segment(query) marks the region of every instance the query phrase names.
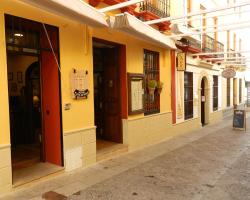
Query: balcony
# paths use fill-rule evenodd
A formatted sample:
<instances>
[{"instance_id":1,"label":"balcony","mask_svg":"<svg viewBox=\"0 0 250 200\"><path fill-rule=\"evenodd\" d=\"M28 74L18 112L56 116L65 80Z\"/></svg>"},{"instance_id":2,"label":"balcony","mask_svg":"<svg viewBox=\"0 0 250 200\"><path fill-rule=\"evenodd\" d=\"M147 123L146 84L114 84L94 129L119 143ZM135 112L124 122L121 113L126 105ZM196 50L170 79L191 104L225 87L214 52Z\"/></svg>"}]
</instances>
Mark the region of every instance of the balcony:
<instances>
[{"instance_id":1,"label":"balcony","mask_svg":"<svg viewBox=\"0 0 250 200\"><path fill-rule=\"evenodd\" d=\"M178 48L185 52L196 53L200 53L201 51L201 42L199 41L195 41L190 39L182 38L182 39L177 41L176 44L177 48Z\"/></svg>"},{"instance_id":2,"label":"balcony","mask_svg":"<svg viewBox=\"0 0 250 200\"><path fill-rule=\"evenodd\" d=\"M224 52L224 44L220 42L217 41L216 44L216 52ZM224 54L219 54L215 56L218 58L222 58L223 61L224 57Z\"/></svg>"},{"instance_id":3,"label":"balcony","mask_svg":"<svg viewBox=\"0 0 250 200\"><path fill-rule=\"evenodd\" d=\"M202 48L203 52L210 53L210 52L214 52L215 46L215 42L214 38L211 37L205 34L203 36L203 43Z\"/></svg>"},{"instance_id":4,"label":"balcony","mask_svg":"<svg viewBox=\"0 0 250 200\"><path fill-rule=\"evenodd\" d=\"M135 15L143 21L147 21L171 16L170 15L170 0L155 0L157 1L150 0L146 0L138 4L139 6L139 12ZM168 20L167 22L163 22L156 24L159 28L160 31L163 31L170 30L170 23Z\"/></svg>"}]
</instances>

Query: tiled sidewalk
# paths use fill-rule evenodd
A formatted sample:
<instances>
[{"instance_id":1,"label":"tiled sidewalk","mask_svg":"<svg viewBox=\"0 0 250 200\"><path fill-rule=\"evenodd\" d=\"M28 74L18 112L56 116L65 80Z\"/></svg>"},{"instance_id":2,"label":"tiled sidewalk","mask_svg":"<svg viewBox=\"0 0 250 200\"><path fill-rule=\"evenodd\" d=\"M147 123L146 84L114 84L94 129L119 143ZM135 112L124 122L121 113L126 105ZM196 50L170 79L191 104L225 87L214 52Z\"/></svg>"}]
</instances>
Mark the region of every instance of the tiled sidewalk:
<instances>
[{"instance_id":1,"label":"tiled sidewalk","mask_svg":"<svg viewBox=\"0 0 250 200\"><path fill-rule=\"evenodd\" d=\"M113 199L117 200L122 199L126 200L131 199L166 199L170 200L205 199L212 199L229 200L238 198L233 198L226 192L224 179L228 180L229 173L237 179L239 178L237 173L247 172L247 174L244 180L250 186L250 176L246 168L242 167L240 172L231 170L232 166L238 166L239 163L243 163L248 169L250 164L248 150L250 143L250 138L249 129L246 133L232 130L231 126L232 122L230 118L220 123L215 125L209 125L197 131L180 136L171 139L111 160L102 162L86 169L82 169L69 173L65 173L57 177L31 185L25 189L18 190L10 195L1 198L5 200L12 199L24 200L33 199L46 199L50 200L63 199L85 199L89 200L94 199ZM244 193L245 197L239 198L240 200L247 199L250 190ZM210 191L212 189L217 196L211 196ZM234 194L239 194L236 186ZM243 187L241 183L238 187ZM215 186L219 184L218 188Z\"/></svg>"}]
</instances>

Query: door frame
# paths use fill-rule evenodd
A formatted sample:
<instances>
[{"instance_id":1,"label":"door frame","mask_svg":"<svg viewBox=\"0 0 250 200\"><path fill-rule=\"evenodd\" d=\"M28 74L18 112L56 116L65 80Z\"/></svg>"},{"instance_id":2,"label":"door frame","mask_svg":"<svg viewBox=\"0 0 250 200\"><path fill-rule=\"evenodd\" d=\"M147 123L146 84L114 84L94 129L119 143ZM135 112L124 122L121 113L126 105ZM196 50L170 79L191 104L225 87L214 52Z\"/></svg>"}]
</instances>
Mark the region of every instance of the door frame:
<instances>
[{"instance_id":1,"label":"door frame","mask_svg":"<svg viewBox=\"0 0 250 200\"><path fill-rule=\"evenodd\" d=\"M118 43L111 41L110 41L95 37L93 37L92 40L92 48L94 48L93 43L94 41L105 44L115 46L118 48L118 60L119 66L118 66L119 86L120 90L119 92L121 97L119 103L119 108L120 112L119 115L119 119L121 124L120 129L120 139L122 144L124 142L123 127L123 119L127 119L128 117L128 111L127 88L127 79L126 60L126 46L123 44ZM93 76L94 74L94 64L93 66ZM93 87L94 89L94 84Z\"/></svg>"},{"instance_id":2,"label":"door frame","mask_svg":"<svg viewBox=\"0 0 250 200\"><path fill-rule=\"evenodd\" d=\"M59 96L58 103L60 104L59 109L59 114L60 120L59 118L60 127L61 153L61 162L60 166L64 166L64 160L63 141L63 130L62 111L62 100L61 81L61 75L59 69L58 70L58 80ZM5 29L5 33L6 31L6 19L7 17L11 17L16 18L25 22L30 23L36 26L36 32L37 30L41 36L42 31L44 31L43 27L41 22L36 21L29 19L28 19L21 17L8 14L4 14L5 20L4 19ZM56 37L58 41L56 46L57 48L58 61L59 67L60 65L60 46L59 27L51 25L45 24L45 23L43 24L47 27L52 27L56 29ZM38 57L38 61L40 65L40 72L41 72L41 54L40 52L36 54L32 53L19 52L18 54L21 55L35 55ZM44 153L45 149L44 144L45 144L44 139L44 134L42 134L42 146L41 151L43 151L43 155L45 155ZM41 116L42 130L44 133L44 119L42 111L42 108L41 111ZM43 50L51 52L53 51L50 49L44 49L39 45L38 49L36 50ZM40 77L41 89L42 91L42 77L41 73L40 73ZM38 40L39 44L40 44L40 39ZM41 101L41 105L42 107L42 103Z\"/></svg>"}]
</instances>

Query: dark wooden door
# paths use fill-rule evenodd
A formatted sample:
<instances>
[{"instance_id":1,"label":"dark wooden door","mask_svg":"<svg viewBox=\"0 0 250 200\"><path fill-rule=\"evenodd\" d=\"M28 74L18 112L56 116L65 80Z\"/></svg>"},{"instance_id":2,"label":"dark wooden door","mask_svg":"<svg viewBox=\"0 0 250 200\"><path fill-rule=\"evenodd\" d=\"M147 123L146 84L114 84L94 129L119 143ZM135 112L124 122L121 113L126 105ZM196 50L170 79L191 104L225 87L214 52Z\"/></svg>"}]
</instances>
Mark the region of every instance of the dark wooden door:
<instances>
[{"instance_id":1,"label":"dark wooden door","mask_svg":"<svg viewBox=\"0 0 250 200\"><path fill-rule=\"evenodd\" d=\"M119 64L118 60L119 50L118 48L108 48L103 52L104 54L104 74L103 72L104 80L104 136L107 140L120 143L121 141L122 143L121 118L120 94L120 89L119 68Z\"/></svg>"},{"instance_id":2,"label":"dark wooden door","mask_svg":"<svg viewBox=\"0 0 250 200\"><path fill-rule=\"evenodd\" d=\"M204 77L201 82L201 121L202 125L205 125L205 99L206 101L205 96L205 84Z\"/></svg>"}]
</instances>

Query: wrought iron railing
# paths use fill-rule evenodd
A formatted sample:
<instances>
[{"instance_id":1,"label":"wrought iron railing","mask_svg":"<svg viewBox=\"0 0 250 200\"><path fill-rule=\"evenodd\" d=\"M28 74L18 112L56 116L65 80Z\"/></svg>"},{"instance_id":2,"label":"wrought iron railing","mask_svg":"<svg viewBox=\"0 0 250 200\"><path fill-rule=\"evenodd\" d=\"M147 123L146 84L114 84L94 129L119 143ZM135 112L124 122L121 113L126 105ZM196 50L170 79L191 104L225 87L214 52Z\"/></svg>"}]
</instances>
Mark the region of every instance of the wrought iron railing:
<instances>
[{"instance_id":1,"label":"wrought iron railing","mask_svg":"<svg viewBox=\"0 0 250 200\"><path fill-rule=\"evenodd\" d=\"M224 44L220 42L217 41L217 47L216 51L219 52L224 52ZM224 58L224 54L219 54L215 57Z\"/></svg>"},{"instance_id":2,"label":"wrought iron railing","mask_svg":"<svg viewBox=\"0 0 250 200\"><path fill-rule=\"evenodd\" d=\"M176 44L187 46L192 47L196 49L200 49L201 51L201 42L197 41L187 40L189 39L183 38L180 40L176 41Z\"/></svg>"},{"instance_id":3,"label":"wrought iron railing","mask_svg":"<svg viewBox=\"0 0 250 200\"><path fill-rule=\"evenodd\" d=\"M195 41L189 40L189 46L193 47L197 49L201 49L201 42L197 41Z\"/></svg>"},{"instance_id":4,"label":"wrought iron railing","mask_svg":"<svg viewBox=\"0 0 250 200\"><path fill-rule=\"evenodd\" d=\"M215 39L205 34L203 36L203 41L202 50L205 52L213 52L215 48L213 47L215 47L214 44L215 41L213 40Z\"/></svg>"},{"instance_id":5,"label":"wrought iron railing","mask_svg":"<svg viewBox=\"0 0 250 200\"><path fill-rule=\"evenodd\" d=\"M152 13L160 17L169 17L170 15L170 0L158 0L154 1L150 0L145 0L139 4L140 12L142 12L147 11Z\"/></svg>"}]
</instances>

